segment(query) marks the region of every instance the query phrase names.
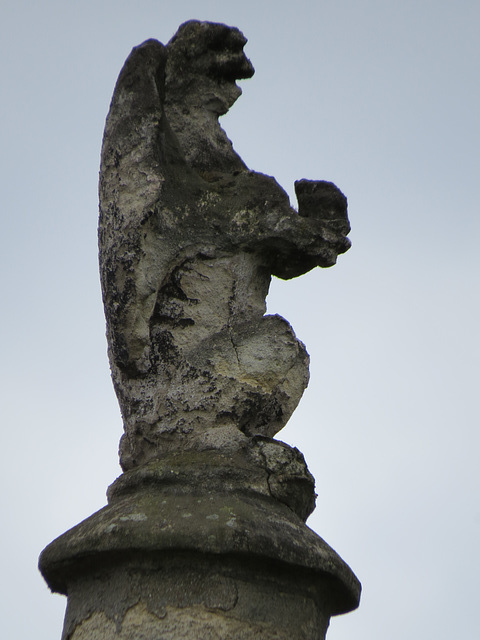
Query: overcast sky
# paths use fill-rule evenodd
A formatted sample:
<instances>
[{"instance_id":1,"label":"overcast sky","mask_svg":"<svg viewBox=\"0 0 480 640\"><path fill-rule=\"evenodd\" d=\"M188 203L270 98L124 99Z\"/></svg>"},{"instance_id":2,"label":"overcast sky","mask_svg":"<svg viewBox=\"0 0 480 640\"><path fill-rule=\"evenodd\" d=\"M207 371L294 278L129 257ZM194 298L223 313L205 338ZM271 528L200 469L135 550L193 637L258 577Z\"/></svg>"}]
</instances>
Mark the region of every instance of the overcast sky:
<instances>
[{"instance_id":1,"label":"overcast sky","mask_svg":"<svg viewBox=\"0 0 480 640\"><path fill-rule=\"evenodd\" d=\"M301 449L317 482L317 509L308 522L350 565L364 586L359 611L332 619L328 640L476 639L480 637L478 573L480 569L479 302L479 223L480 5L477 0L245 0L239 1L127 0L3 0L0 13L1 97L0 106L2 328L0 417L3 443L0 541L3 561L0 581L3 637L14 640L60 638L66 599L50 594L36 568L38 553L53 539L104 505L106 487L120 474L116 450L123 428L109 373L97 263L97 182L102 131L116 77L132 47L153 36L166 44L182 22L195 17L240 27L249 41L245 50L256 68L255 77L242 83L243 95L221 122L248 167L274 176L293 198L293 180L303 178L333 180L349 199L353 248L330 270L317 269L294 281L272 283L268 310L286 316L311 355L311 382L299 407L279 438Z\"/></svg>"}]
</instances>

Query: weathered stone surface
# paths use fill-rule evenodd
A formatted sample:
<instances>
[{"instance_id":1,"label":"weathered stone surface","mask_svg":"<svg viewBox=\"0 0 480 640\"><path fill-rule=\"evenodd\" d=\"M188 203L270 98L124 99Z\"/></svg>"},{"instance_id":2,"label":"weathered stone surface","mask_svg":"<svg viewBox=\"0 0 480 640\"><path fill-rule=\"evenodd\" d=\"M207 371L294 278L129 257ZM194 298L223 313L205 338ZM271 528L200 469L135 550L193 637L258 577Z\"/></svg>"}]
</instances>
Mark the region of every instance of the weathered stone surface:
<instances>
[{"instance_id":1,"label":"weathered stone surface","mask_svg":"<svg viewBox=\"0 0 480 640\"><path fill-rule=\"evenodd\" d=\"M193 21L182 25L167 47L151 39L133 50L120 74L107 119L102 151L99 230L100 266L112 376L125 424L119 452L124 472L108 489L108 505L56 539L40 555L40 570L52 590L69 596L62 640L212 639L319 640L324 637L330 617L357 607L361 585L345 562L304 522L315 506L314 481L299 450L273 439L294 411L308 382L308 354L290 326L281 316L266 316L265 300L272 274L289 279L318 266L329 267L349 247L346 197L330 182L302 180L295 183L299 212L291 208L287 195L272 177L248 170L217 121L241 94L234 80L251 77L254 69L242 51L246 40L238 30L223 25Z\"/></svg>"},{"instance_id":2,"label":"weathered stone surface","mask_svg":"<svg viewBox=\"0 0 480 640\"><path fill-rule=\"evenodd\" d=\"M255 435L272 436L286 424L308 383L308 354L288 323L280 316L265 316L265 300L272 274L288 279L318 266L329 267L349 246L345 196L331 183L302 181L296 184L300 212L291 208L288 196L272 177L248 170L217 121L241 94L234 80L250 77L254 69L242 51L246 40L236 28L192 21L182 26L166 47L151 39L133 50L118 79L107 120L103 145L100 188L100 263L112 376L124 419L125 434L121 444L121 464L127 470L172 451L224 446L235 428L248 437Z\"/></svg>"},{"instance_id":3,"label":"weathered stone surface","mask_svg":"<svg viewBox=\"0 0 480 640\"><path fill-rule=\"evenodd\" d=\"M349 568L325 542L305 525L289 504L271 496L268 485L269 477L258 473L253 477L250 490L244 480L249 472L255 473L255 468L246 467L240 472L229 473L228 460L204 460L195 457L188 468L183 460L170 459L166 465L153 461L129 482L124 479L111 491L110 504L64 534L45 549L40 559L40 567L50 586L57 592L68 593L71 580L87 571L107 565L110 558L127 558L139 553L143 556L180 550L201 554L211 554L223 557L231 554L253 559L270 561L320 572L319 585L328 577L336 586L336 601L330 614L344 612L355 606L359 595L359 584Z\"/></svg>"},{"instance_id":4,"label":"weathered stone surface","mask_svg":"<svg viewBox=\"0 0 480 640\"><path fill-rule=\"evenodd\" d=\"M129 613L139 603L137 623L145 626L144 632L175 638L197 637L203 640L225 633L225 638L249 637L270 639L287 637L287 629L293 638L321 638L330 617L357 607L361 587L350 569L328 544L303 523L315 504L313 481L299 452L282 443L260 437L251 439L248 446L232 455L216 449L174 453L124 473L108 490L109 504L57 539L42 552L40 569L52 590L69 595L63 640L79 638L136 638L134 630L130 629ZM228 584L239 596L230 598ZM299 602L288 594L301 594ZM269 584L268 589L259 588L259 584Z\"/></svg>"},{"instance_id":5,"label":"weathered stone surface","mask_svg":"<svg viewBox=\"0 0 480 640\"><path fill-rule=\"evenodd\" d=\"M78 578L71 586L63 636L64 640L108 639L129 640L141 638L146 640L192 638L204 640L223 639L301 640L323 638L328 624L323 605L329 601L332 591L319 586L309 573L233 557L219 559L211 556L193 557L186 554L158 555L155 559L132 561ZM105 590L105 572L112 588Z\"/></svg>"}]
</instances>

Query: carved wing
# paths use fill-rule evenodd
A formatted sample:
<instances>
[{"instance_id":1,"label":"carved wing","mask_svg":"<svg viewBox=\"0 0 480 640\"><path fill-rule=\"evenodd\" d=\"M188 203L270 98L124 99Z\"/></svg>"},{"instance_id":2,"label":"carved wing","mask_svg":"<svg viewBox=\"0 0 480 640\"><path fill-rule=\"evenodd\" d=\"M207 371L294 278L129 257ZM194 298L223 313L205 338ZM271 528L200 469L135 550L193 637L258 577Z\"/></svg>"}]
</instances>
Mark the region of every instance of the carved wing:
<instances>
[{"instance_id":1,"label":"carved wing","mask_svg":"<svg viewBox=\"0 0 480 640\"><path fill-rule=\"evenodd\" d=\"M141 371L145 364L145 351L148 338L148 306L153 308L157 276L151 249L145 245L145 230L164 183L165 156L175 155L175 147L166 129L163 108L166 48L157 40L150 40L133 49L124 66L117 81L105 127L101 159L100 184L99 257L103 299L105 308L111 364L124 369L133 367Z\"/></svg>"}]
</instances>

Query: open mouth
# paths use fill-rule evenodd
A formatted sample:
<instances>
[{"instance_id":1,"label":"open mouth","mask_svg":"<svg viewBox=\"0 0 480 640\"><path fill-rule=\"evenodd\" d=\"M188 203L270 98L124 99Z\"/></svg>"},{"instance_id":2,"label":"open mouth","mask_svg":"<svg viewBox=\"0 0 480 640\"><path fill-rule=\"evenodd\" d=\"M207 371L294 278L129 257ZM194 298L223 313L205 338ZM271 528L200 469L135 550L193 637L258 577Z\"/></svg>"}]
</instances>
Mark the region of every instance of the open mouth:
<instances>
[{"instance_id":1,"label":"open mouth","mask_svg":"<svg viewBox=\"0 0 480 640\"><path fill-rule=\"evenodd\" d=\"M207 73L212 77L222 80L233 81L240 79L246 79L252 77L254 73L254 69L252 64L242 51L238 52L225 51L223 52L215 52L214 56L209 65Z\"/></svg>"}]
</instances>

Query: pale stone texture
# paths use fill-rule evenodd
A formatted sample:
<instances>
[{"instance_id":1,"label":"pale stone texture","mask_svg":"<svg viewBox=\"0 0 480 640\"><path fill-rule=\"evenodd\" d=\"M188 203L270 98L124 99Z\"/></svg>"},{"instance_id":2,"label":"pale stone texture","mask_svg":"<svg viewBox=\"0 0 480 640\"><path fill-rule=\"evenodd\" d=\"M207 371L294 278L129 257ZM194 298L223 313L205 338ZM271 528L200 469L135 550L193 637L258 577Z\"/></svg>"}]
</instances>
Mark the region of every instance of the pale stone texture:
<instances>
[{"instance_id":1,"label":"pale stone texture","mask_svg":"<svg viewBox=\"0 0 480 640\"><path fill-rule=\"evenodd\" d=\"M299 450L273 439L295 409L308 382L308 355L287 321L277 315L265 316L265 301L272 274L286 279L301 275L316 266L329 267L350 247L346 197L329 181L297 181L298 212L291 207L287 195L272 177L248 170L217 121L241 94L234 80L253 76L253 67L242 51L246 40L238 30L223 25L193 21L183 25L167 46L151 39L133 50L117 81L105 128L101 163L99 239L101 276L112 377L125 424L119 452L124 473L108 489L108 505L51 543L40 555L40 568L51 589L69 596L62 640L155 640L209 639L316 640L324 638L330 617L357 607L361 585L345 562L304 523L315 506L314 481Z\"/></svg>"},{"instance_id":2,"label":"pale stone texture","mask_svg":"<svg viewBox=\"0 0 480 640\"><path fill-rule=\"evenodd\" d=\"M332 183L304 181L297 183L300 211L291 208L287 194L271 177L248 170L217 121L241 94L234 80L252 76L253 67L243 53L244 37L238 30L217 24L191 22L184 24L166 47L151 39L133 50L118 79L106 124L102 155L100 190L100 263L112 373L124 420L125 433L121 448L121 464L127 470L174 449L198 448L216 442L210 430L235 428L247 435L273 436L287 423L308 382L308 354L288 323L279 316L265 317L265 301L272 273L286 279L301 274L318 265L330 267L349 246L345 198Z\"/></svg>"},{"instance_id":3,"label":"pale stone texture","mask_svg":"<svg viewBox=\"0 0 480 640\"><path fill-rule=\"evenodd\" d=\"M64 637L74 640L96 638L129 639L134 638L157 639L200 638L204 640L212 638L260 638L294 640L323 637L328 625L328 617L324 614L326 590L322 591L311 577L297 570L269 566L265 563L229 558L220 563L217 558L205 556L201 561L173 554L144 562L139 561L109 570L108 579L113 588L107 593L105 589L105 568L100 579L93 573L87 578L80 578L71 585L64 632Z\"/></svg>"},{"instance_id":4,"label":"pale stone texture","mask_svg":"<svg viewBox=\"0 0 480 640\"><path fill-rule=\"evenodd\" d=\"M71 636L71 640L122 640L160 640L178 640L178 638L200 638L204 640L254 640L260 638L271 640L302 640L306 637L320 637L325 634L325 629L313 629L315 635L306 636L304 628L285 628L277 624L257 622L241 621L223 616L199 606L194 606L184 609L167 608L166 617L162 619L149 612L143 604L137 604L128 611L118 633L115 624L102 613L96 613L82 623Z\"/></svg>"}]
</instances>

